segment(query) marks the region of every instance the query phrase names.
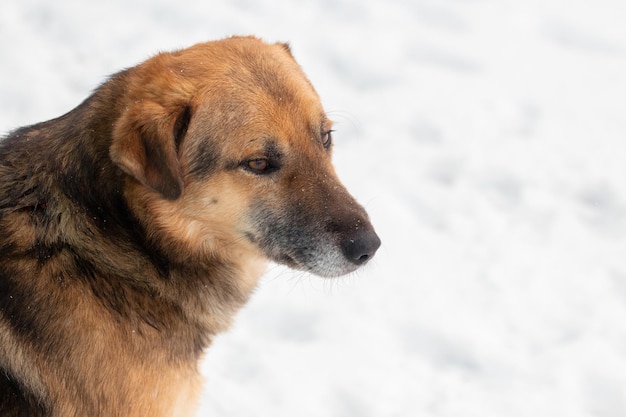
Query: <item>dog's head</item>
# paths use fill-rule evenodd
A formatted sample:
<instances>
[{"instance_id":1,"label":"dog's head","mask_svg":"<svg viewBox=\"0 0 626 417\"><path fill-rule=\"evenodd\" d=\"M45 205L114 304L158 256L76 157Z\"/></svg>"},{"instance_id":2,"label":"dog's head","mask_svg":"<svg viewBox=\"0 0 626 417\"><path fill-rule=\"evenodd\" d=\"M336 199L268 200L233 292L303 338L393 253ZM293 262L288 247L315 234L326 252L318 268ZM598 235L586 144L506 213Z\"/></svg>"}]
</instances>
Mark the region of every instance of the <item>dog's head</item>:
<instances>
[{"instance_id":1,"label":"dog's head","mask_svg":"<svg viewBox=\"0 0 626 417\"><path fill-rule=\"evenodd\" d=\"M266 44L254 38L231 38L226 40L202 44L174 53L161 54L123 74L123 81L128 91L122 111L115 124L110 152L113 161L128 174L126 190L127 197L156 240L167 241L169 252L231 259L259 256L322 276L336 276L351 272L371 259L381 243L364 210L340 183L331 164L332 126L314 89L284 44Z\"/></svg>"}]
</instances>

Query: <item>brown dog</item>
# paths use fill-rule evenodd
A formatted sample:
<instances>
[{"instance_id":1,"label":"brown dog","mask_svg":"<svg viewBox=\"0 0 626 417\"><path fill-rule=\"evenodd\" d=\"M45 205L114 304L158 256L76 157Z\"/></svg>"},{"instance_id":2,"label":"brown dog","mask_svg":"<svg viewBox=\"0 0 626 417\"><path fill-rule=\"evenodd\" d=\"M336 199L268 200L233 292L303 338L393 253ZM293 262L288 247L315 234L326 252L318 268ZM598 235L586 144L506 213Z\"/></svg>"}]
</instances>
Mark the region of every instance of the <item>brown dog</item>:
<instances>
[{"instance_id":1,"label":"brown dog","mask_svg":"<svg viewBox=\"0 0 626 417\"><path fill-rule=\"evenodd\" d=\"M247 301L268 259L323 276L336 276L352 272L371 258L380 244L365 212L340 184L330 163L331 127L314 89L283 43L270 45L253 38L232 38L160 55L112 77L79 106L60 118L17 130L0 142L0 416L94 417L99 416L192 416L200 386L197 362L215 334L227 328L233 314Z\"/></svg>"}]
</instances>

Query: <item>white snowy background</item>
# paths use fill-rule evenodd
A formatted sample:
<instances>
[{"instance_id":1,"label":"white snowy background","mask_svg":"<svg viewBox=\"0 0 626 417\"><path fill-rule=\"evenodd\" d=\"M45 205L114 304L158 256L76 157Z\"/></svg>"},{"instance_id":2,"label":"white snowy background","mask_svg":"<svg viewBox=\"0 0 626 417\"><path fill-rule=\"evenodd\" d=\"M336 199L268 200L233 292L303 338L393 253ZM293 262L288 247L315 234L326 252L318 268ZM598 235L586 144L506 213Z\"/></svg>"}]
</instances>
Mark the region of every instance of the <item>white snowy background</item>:
<instances>
[{"instance_id":1,"label":"white snowy background","mask_svg":"<svg viewBox=\"0 0 626 417\"><path fill-rule=\"evenodd\" d=\"M255 34L269 41L288 41L336 123L335 165L343 181L368 211L384 243L377 256L363 271L341 280L322 280L272 265L249 305L239 314L231 331L217 338L202 367L207 380L199 415L229 417L472 417L626 417L626 3L622 0L332 0L310 1L255 0L176 1L110 0L106 2L3 0L0 6L0 132L55 117L75 107L107 76L159 52L236 34Z\"/></svg>"}]
</instances>

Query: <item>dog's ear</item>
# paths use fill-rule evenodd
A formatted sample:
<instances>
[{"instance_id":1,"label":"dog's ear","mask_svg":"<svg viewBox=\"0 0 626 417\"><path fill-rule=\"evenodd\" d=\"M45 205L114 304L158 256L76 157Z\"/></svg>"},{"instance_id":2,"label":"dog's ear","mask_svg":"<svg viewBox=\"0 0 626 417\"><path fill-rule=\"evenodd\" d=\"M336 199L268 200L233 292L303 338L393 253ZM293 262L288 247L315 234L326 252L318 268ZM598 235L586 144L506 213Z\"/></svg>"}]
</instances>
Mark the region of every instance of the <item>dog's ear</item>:
<instances>
[{"instance_id":1,"label":"dog's ear","mask_svg":"<svg viewBox=\"0 0 626 417\"><path fill-rule=\"evenodd\" d=\"M158 192L166 199L175 200L179 198L183 190L183 180L180 165L177 154L178 146L186 132L190 119L190 112L189 107L183 105L168 109L155 102L146 100L138 102L126 110L114 125L110 155L112 159L121 169L144 185Z\"/></svg>"},{"instance_id":2,"label":"dog's ear","mask_svg":"<svg viewBox=\"0 0 626 417\"><path fill-rule=\"evenodd\" d=\"M284 49L289 55L293 57L290 44L285 42L282 42L277 44Z\"/></svg>"}]
</instances>

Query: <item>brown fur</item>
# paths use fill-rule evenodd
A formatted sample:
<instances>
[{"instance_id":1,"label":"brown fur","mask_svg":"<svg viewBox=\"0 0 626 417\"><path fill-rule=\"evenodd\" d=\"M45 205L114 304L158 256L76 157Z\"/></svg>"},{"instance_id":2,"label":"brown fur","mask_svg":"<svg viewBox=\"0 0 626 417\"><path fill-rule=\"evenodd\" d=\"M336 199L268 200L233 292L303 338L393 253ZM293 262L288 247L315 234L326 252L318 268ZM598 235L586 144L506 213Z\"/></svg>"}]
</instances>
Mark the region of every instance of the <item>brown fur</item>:
<instances>
[{"instance_id":1,"label":"brown fur","mask_svg":"<svg viewBox=\"0 0 626 417\"><path fill-rule=\"evenodd\" d=\"M192 416L200 385L198 361L214 335L226 329L234 313L248 300L268 259L327 277L350 273L372 257L380 243L364 212L338 181L330 163L330 125L313 88L284 44L268 45L254 38L232 38L160 55L112 77L78 107L60 118L17 130L0 142L0 416L82 416Z\"/></svg>"}]
</instances>

